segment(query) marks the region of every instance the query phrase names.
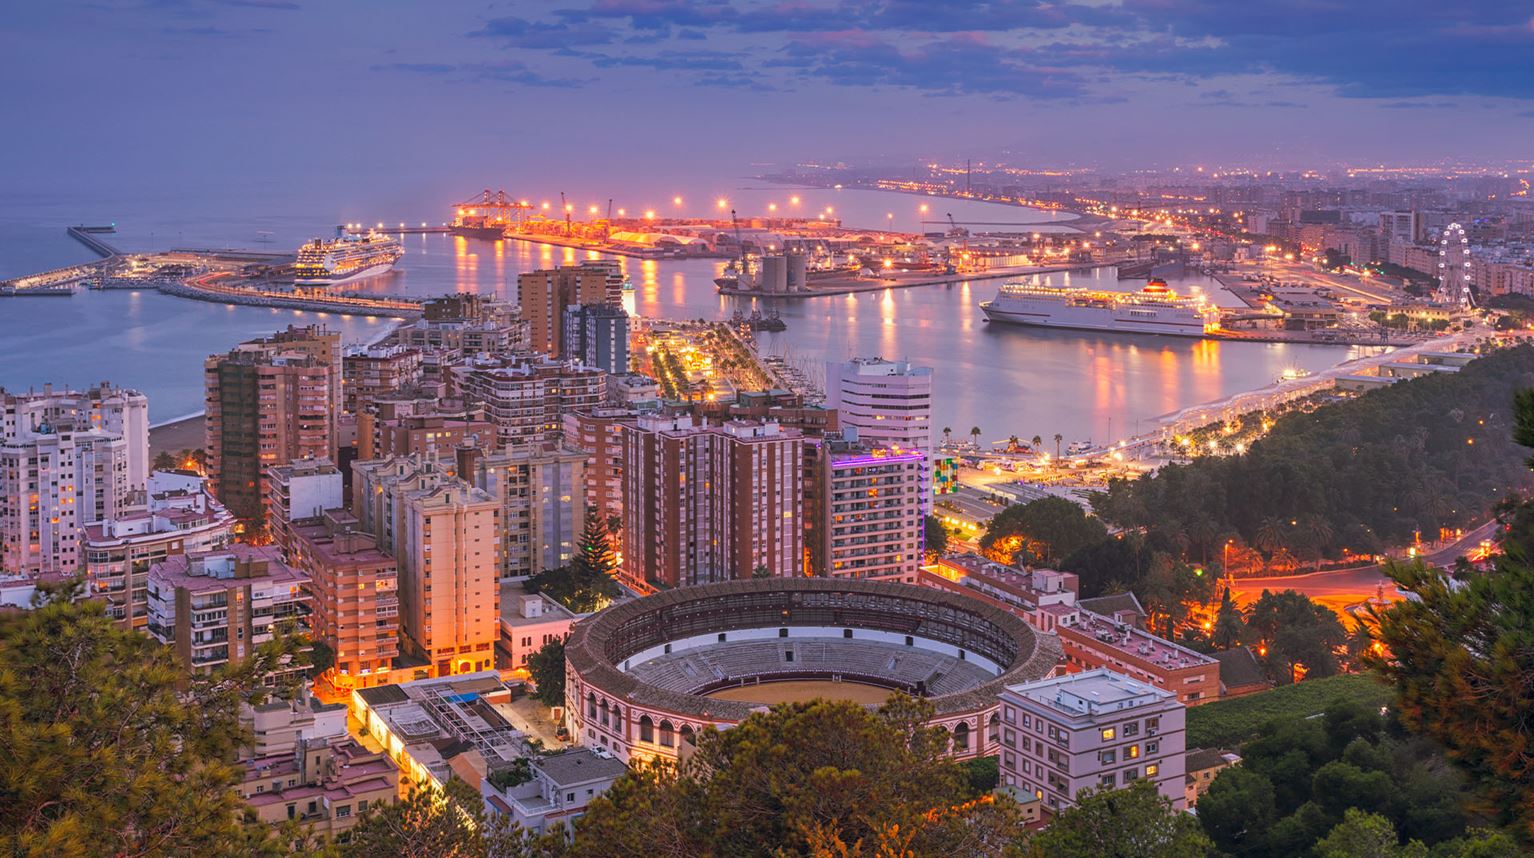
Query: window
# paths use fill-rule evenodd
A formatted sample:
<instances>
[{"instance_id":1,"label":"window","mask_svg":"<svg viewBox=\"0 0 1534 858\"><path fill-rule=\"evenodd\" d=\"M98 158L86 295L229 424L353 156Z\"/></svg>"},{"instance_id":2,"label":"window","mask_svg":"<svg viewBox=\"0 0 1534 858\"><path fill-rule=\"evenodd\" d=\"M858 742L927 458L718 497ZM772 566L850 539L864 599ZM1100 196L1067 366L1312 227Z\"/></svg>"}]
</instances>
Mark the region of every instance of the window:
<instances>
[{"instance_id":1,"label":"window","mask_svg":"<svg viewBox=\"0 0 1534 858\"><path fill-rule=\"evenodd\" d=\"M1138 759L1140 755L1140 750L1139 745L1129 745L1125 750L1125 759Z\"/></svg>"},{"instance_id":2,"label":"window","mask_svg":"<svg viewBox=\"0 0 1534 858\"><path fill-rule=\"evenodd\" d=\"M717 641L721 643L726 642L727 638L726 633L719 633L717 636Z\"/></svg>"},{"instance_id":3,"label":"window","mask_svg":"<svg viewBox=\"0 0 1534 858\"><path fill-rule=\"evenodd\" d=\"M1115 776L1111 774L1107 774L1100 777L1099 787L1112 789L1116 784L1116 780Z\"/></svg>"},{"instance_id":4,"label":"window","mask_svg":"<svg viewBox=\"0 0 1534 858\"><path fill-rule=\"evenodd\" d=\"M1116 763L1117 758L1116 753L1113 749L1099 752L1099 763L1104 765Z\"/></svg>"},{"instance_id":5,"label":"window","mask_svg":"<svg viewBox=\"0 0 1534 858\"><path fill-rule=\"evenodd\" d=\"M338 819L351 817L352 809L350 805L341 805L336 807L336 818Z\"/></svg>"},{"instance_id":6,"label":"window","mask_svg":"<svg viewBox=\"0 0 1534 858\"><path fill-rule=\"evenodd\" d=\"M359 813L365 812L368 808L369 803L368 800L360 800L357 807Z\"/></svg>"},{"instance_id":7,"label":"window","mask_svg":"<svg viewBox=\"0 0 1534 858\"><path fill-rule=\"evenodd\" d=\"M1127 785L1138 779L1139 776L1137 768L1130 768L1123 771L1123 782Z\"/></svg>"},{"instance_id":8,"label":"window","mask_svg":"<svg viewBox=\"0 0 1534 858\"><path fill-rule=\"evenodd\" d=\"M1116 737L1116 731L1113 727L1101 728L1101 739L1104 741L1113 741Z\"/></svg>"},{"instance_id":9,"label":"window","mask_svg":"<svg viewBox=\"0 0 1534 858\"><path fill-rule=\"evenodd\" d=\"M778 633L778 638L788 638L788 628L779 628Z\"/></svg>"},{"instance_id":10,"label":"window","mask_svg":"<svg viewBox=\"0 0 1534 858\"><path fill-rule=\"evenodd\" d=\"M654 724L649 715L643 715L640 720L640 741L652 744L655 740L654 733Z\"/></svg>"},{"instance_id":11,"label":"window","mask_svg":"<svg viewBox=\"0 0 1534 858\"><path fill-rule=\"evenodd\" d=\"M1148 733L1153 734L1159 730L1159 717L1146 718L1145 726Z\"/></svg>"},{"instance_id":12,"label":"window","mask_svg":"<svg viewBox=\"0 0 1534 858\"><path fill-rule=\"evenodd\" d=\"M784 652L785 660L786 662L791 663L794 661L794 653L791 649Z\"/></svg>"},{"instance_id":13,"label":"window","mask_svg":"<svg viewBox=\"0 0 1534 858\"><path fill-rule=\"evenodd\" d=\"M1156 777L1159 773L1159 764L1148 764L1145 768L1145 773L1147 777Z\"/></svg>"},{"instance_id":14,"label":"window","mask_svg":"<svg viewBox=\"0 0 1534 858\"><path fill-rule=\"evenodd\" d=\"M675 732L672 724L667 720L662 720L660 727L660 739L659 744L665 747L673 747L675 744Z\"/></svg>"},{"instance_id":15,"label":"window","mask_svg":"<svg viewBox=\"0 0 1534 858\"><path fill-rule=\"evenodd\" d=\"M1126 738L1134 737L1139 734L1140 726L1138 722L1132 722L1122 725L1122 735Z\"/></svg>"},{"instance_id":16,"label":"window","mask_svg":"<svg viewBox=\"0 0 1534 858\"><path fill-rule=\"evenodd\" d=\"M843 629L843 637L850 640L853 636L853 629Z\"/></svg>"},{"instance_id":17,"label":"window","mask_svg":"<svg viewBox=\"0 0 1534 858\"><path fill-rule=\"evenodd\" d=\"M1159 752L1159 741L1149 741L1145 743L1145 750L1148 755L1153 755Z\"/></svg>"}]
</instances>

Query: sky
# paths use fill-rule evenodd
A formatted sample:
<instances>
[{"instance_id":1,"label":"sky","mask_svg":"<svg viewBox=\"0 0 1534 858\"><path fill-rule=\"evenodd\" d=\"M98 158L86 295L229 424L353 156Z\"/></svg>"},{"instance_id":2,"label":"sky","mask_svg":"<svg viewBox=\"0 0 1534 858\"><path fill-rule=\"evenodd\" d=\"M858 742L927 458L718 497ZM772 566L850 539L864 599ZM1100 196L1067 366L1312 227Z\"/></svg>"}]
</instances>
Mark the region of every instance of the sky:
<instances>
[{"instance_id":1,"label":"sky","mask_svg":"<svg viewBox=\"0 0 1534 858\"><path fill-rule=\"evenodd\" d=\"M16 0L0 20L0 203L70 195L282 205L338 196L380 206L466 194L482 187L551 186L600 197L616 186L671 185L697 175L744 177L803 161L905 164L973 158L1027 166L1094 166L1110 169L1180 165L1289 166L1529 159L1534 138L1534 6L1526 2L1421 2L1417 0L1096 0L1049 2L918 0L558 0L471 3L438 0Z\"/></svg>"}]
</instances>

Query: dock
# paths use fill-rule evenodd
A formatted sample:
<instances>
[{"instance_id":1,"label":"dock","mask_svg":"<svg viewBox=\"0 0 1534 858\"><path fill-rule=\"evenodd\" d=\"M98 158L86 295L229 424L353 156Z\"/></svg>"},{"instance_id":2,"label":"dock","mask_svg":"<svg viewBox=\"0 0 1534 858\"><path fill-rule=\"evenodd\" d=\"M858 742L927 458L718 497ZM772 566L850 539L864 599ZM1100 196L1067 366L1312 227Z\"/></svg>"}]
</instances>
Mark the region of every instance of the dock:
<instances>
[{"instance_id":1,"label":"dock","mask_svg":"<svg viewBox=\"0 0 1534 858\"><path fill-rule=\"evenodd\" d=\"M798 299L934 285L953 285L964 282L1003 279L1069 271L1082 271L1118 265L1120 260L1105 259L1098 261L1042 266L1006 266L974 272L962 272L934 274L918 273L910 276L874 277L855 276L811 281L805 290L793 292L767 292L755 289L720 287L720 294L733 296Z\"/></svg>"},{"instance_id":2,"label":"dock","mask_svg":"<svg viewBox=\"0 0 1534 858\"><path fill-rule=\"evenodd\" d=\"M67 227L67 234L102 257L96 261L57 268L0 282L0 297L49 296L70 296L77 292L82 281L102 275L123 256L118 249L98 238L98 234L115 232L115 226L78 226Z\"/></svg>"}]
</instances>

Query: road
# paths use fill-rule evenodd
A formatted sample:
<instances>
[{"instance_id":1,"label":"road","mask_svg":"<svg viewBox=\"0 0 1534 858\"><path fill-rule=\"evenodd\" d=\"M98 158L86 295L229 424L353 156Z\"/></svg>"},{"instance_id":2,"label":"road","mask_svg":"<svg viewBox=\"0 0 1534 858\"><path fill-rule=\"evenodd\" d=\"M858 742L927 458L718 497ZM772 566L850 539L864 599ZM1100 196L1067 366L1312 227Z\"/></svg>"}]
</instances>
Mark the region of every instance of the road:
<instances>
[{"instance_id":1,"label":"road","mask_svg":"<svg viewBox=\"0 0 1534 858\"><path fill-rule=\"evenodd\" d=\"M1380 564L1290 576L1257 578L1236 578L1232 587L1232 594L1237 603L1245 607L1256 601L1264 590L1274 591L1295 590L1339 612L1377 596L1391 602L1402 598L1391 580L1386 577ZM1494 519L1466 533L1457 541L1423 554L1423 559L1430 564L1440 566L1451 564L1458 557L1467 553L1493 534L1498 524Z\"/></svg>"}]
</instances>

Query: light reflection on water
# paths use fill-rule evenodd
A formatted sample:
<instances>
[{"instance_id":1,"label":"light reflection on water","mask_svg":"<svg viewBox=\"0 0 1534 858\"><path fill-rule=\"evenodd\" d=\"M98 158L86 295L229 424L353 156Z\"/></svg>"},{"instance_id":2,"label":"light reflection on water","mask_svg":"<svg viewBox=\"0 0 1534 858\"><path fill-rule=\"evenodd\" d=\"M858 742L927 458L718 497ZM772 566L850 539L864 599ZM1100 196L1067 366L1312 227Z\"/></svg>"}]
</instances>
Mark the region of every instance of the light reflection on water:
<instances>
[{"instance_id":1,"label":"light reflection on water","mask_svg":"<svg viewBox=\"0 0 1534 858\"><path fill-rule=\"evenodd\" d=\"M975 281L791 301L760 301L718 295L712 282L724 266L721 260L656 261L623 258L622 263L637 288L624 297L628 310L652 317L725 319L737 310L776 309L789 324L785 332L760 334L763 351L782 355L818 375L824 361L874 353L930 365L936 369L935 431L949 425L959 434L978 424L986 441L1016 435L1106 440L1150 429L1156 416L1272 382L1287 367L1321 370L1351 356L1348 347L1221 342L1139 335L1113 335L989 325L976 304L993 296L998 281ZM148 391L157 421L201 409L201 359L243 339L288 325L318 320L320 315L225 307L142 293L119 292L62 298L0 299L0 385L20 388L50 380L83 385L104 377ZM475 291L515 301L517 273L597 255L530 242L494 242L435 234L403 236L407 253L396 271L354 289L418 296ZM1136 288L1104 270L1045 276L1044 282L1101 288ZM5 258L11 274L79 261L78 252L54 245L43 264ZM352 342L370 338L380 320L323 318ZM1179 292L1198 287L1220 304L1234 299L1205 277L1171 279ZM296 244L317 227L286 224L271 250ZM166 237L128 233L119 240L124 247L164 247ZM250 244L194 232L182 245ZM0 251L17 246L0 230ZM822 205L807 191L804 205Z\"/></svg>"}]
</instances>

